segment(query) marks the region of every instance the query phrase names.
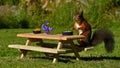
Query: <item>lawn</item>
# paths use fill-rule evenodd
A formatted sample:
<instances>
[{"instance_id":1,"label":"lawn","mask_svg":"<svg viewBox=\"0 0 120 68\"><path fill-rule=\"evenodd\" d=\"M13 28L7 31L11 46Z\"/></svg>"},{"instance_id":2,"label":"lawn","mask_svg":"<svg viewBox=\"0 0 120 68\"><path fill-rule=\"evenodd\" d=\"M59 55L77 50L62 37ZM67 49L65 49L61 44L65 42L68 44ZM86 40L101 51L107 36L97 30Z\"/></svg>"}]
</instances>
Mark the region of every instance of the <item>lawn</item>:
<instances>
[{"instance_id":1,"label":"lawn","mask_svg":"<svg viewBox=\"0 0 120 68\"><path fill-rule=\"evenodd\" d=\"M39 52L29 52L26 58L22 59L19 59L20 53L17 49L8 48L8 45L11 44L25 44L26 39L22 38L20 38L16 37L16 34L20 33L31 32L34 30L32 29L1 29L0 32L0 68L120 68L120 50L119 52L120 48L119 43L120 38L119 33L120 35L120 30L119 28L114 31L115 27L114 30L112 27L111 31L113 31L115 38L115 49L113 53L107 53L104 48L103 43L102 43L98 46L96 46L93 50L87 51L83 51L79 53L81 57L82 58L78 61L76 61L74 55L72 54L61 55L59 59L59 62L58 62L54 64L52 63L52 59L50 58L45 58L44 54ZM62 29L58 29L55 31L52 32L54 33L59 33L63 30Z\"/></svg>"}]
</instances>

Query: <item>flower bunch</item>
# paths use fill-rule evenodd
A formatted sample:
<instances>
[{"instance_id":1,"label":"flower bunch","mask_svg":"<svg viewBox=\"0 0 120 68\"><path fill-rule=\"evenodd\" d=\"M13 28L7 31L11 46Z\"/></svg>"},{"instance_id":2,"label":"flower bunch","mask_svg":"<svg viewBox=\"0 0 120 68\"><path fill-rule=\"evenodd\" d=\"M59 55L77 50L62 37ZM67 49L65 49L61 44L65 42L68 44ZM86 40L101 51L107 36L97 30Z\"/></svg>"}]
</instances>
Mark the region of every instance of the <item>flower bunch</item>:
<instances>
[{"instance_id":1,"label":"flower bunch","mask_svg":"<svg viewBox=\"0 0 120 68\"><path fill-rule=\"evenodd\" d=\"M46 24L42 24L42 30L46 32L46 34L49 34L50 31L54 29L53 28L48 26L49 22L44 23Z\"/></svg>"}]
</instances>

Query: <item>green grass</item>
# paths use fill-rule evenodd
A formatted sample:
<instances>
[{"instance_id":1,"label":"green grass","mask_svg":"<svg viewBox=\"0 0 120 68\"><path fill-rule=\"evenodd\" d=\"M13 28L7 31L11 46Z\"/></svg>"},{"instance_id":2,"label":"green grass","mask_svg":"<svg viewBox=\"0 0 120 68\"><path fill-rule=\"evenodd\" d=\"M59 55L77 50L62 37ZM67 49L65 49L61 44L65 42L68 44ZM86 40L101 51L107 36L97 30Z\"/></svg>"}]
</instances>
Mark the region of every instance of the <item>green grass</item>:
<instances>
[{"instance_id":1,"label":"green grass","mask_svg":"<svg viewBox=\"0 0 120 68\"><path fill-rule=\"evenodd\" d=\"M97 46L92 50L84 52L86 51L84 51L79 53L81 57L80 61L76 61L74 55L72 54L61 55L59 58L59 62L58 62L54 64L52 63L52 59L50 58L45 58L44 54L39 52L29 52L26 58L22 59L19 59L20 53L17 49L8 48L8 45L11 44L25 44L26 39L24 38L20 38L16 37L16 34L20 33L31 32L34 30L32 29L1 29L0 32L0 68L120 68L120 50L119 52L120 48L119 43L120 35L119 37L120 32L119 31L120 29L116 29L114 32L114 29L111 29L113 32L115 36L115 40L116 44L115 45L115 49L113 53L107 53L104 48L103 43L98 46ZM59 33L63 30L61 29L53 29L56 30L56 31L51 32L55 34L58 33ZM31 57L36 57L34 58L29 58Z\"/></svg>"}]
</instances>

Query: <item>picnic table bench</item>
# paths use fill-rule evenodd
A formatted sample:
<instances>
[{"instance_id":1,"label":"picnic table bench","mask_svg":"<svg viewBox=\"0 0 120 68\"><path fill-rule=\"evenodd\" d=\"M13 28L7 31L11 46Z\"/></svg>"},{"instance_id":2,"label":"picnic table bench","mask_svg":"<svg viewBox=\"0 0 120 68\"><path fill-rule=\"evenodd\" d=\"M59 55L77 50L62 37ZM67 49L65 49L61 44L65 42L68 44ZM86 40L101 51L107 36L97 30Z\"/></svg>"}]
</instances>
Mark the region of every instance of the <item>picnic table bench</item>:
<instances>
[{"instance_id":1,"label":"picnic table bench","mask_svg":"<svg viewBox=\"0 0 120 68\"><path fill-rule=\"evenodd\" d=\"M27 38L26 44L24 45L16 44L8 45L8 47L13 48L19 49L22 53L21 57L19 58L21 58L25 57L28 51L36 51L43 52L47 55L49 53L53 54L54 55L53 62L54 63L58 61L59 54L64 54L73 52L74 53L76 58L77 58L79 61L80 57L78 52L83 50L85 48L79 48L74 44L73 40L80 39L84 38L84 36L80 35L74 35L64 36L61 34L54 34L56 35L42 33L38 34L30 33L25 33L21 34L17 34L17 37ZM47 43L43 41L44 39L53 40L57 40L58 42L57 44L51 43ZM39 42L39 46L32 46L29 44L33 42ZM65 47L68 49L63 49ZM68 44L68 46L64 45L67 44Z\"/></svg>"}]
</instances>

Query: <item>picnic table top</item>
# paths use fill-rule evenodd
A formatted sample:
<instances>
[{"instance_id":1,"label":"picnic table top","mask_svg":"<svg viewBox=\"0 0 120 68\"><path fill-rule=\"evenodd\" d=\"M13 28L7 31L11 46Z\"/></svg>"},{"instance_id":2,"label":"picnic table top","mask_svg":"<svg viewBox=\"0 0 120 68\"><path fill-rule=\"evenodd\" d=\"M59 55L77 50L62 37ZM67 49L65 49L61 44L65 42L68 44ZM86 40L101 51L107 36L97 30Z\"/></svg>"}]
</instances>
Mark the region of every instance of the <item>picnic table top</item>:
<instances>
[{"instance_id":1,"label":"picnic table top","mask_svg":"<svg viewBox=\"0 0 120 68\"><path fill-rule=\"evenodd\" d=\"M17 34L17 37L32 38L39 39L46 39L59 40L65 40L76 39L80 39L85 37L82 35L71 35L65 36L61 34L48 34L42 33L38 34L30 33L24 33L20 34Z\"/></svg>"}]
</instances>

